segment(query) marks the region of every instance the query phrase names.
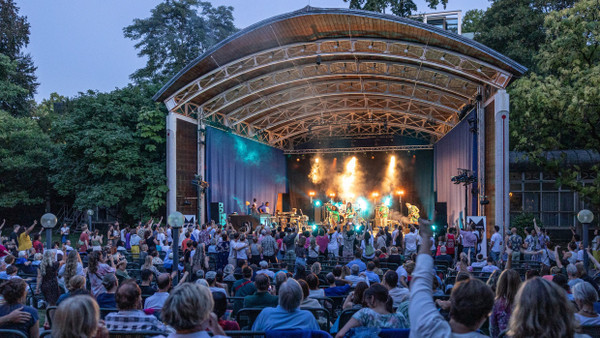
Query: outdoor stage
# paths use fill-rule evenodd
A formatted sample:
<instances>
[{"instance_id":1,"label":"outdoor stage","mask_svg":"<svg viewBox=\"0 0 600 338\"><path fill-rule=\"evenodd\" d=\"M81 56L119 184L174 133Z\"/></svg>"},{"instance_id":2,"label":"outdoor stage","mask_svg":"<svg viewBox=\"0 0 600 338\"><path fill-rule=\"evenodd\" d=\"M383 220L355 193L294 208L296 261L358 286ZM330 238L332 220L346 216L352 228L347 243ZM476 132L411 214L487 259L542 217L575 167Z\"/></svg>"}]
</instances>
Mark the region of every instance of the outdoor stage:
<instances>
[{"instance_id":1,"label":"outdoor stage","mask_svg":"<svg viewBox=\"0 0 600 338\"><path fill-rule=\"evenodd\" d=\"M413 20L370 12L342 9L307 8L268 19L242 30L201 55L166 84L154 97L167 105L167 168L168 184L167 213L177 210L204 220L218 214L247 213L247 201L271 202L271 210L288 211L295 207L314 218L315 200L325 203L335 194L335 202L365 200L369 210L388 202L390 212L400 212L399 192L404 190L403 201L416 205L424 219L445 219L452 224L462 215L487 216L487 223L508 227L508 144L509 98L504 89L514 77L521 76L527 69L508 58L470 39ZM317 170L319 181L312 176L317 157L322 167ZM194 185L205 180L210 186Z\"/></svg>"}]
</instances>

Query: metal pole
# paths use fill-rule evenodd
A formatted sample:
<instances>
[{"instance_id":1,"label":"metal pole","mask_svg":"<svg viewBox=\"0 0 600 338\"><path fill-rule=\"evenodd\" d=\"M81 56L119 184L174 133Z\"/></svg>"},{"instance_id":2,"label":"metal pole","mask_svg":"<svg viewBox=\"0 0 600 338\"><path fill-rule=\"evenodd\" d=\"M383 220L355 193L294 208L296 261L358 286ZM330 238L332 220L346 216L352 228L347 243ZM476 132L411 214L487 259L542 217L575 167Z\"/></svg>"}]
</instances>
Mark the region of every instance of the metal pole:
<instances>
[{"instance_id":1,"label":"metal pole","mask_svg":"<svg viewBox=\"0 0 600 338\"><path fill-rule=\"evenodd\" d=\"M172 269L177 272L174 277L173 280L173 284L176 285L178 284L179 268L178 261L179 263L179 233L180 229L178 228L172 227L173 233L173 241L172 246L173 260Z\"/></svg>"},{"instance_id":2,"label":"metal pole","mask_svg":"<svg viewBox=\"0 0 600 338\"><path fill-rule=\"evenodd\" d=\"M589 262L589 258L587 253L587 249L589 245L588 239L589 227L589 223L584 223L583 226L583 249L584 255L583 253L584 261L584 266L586 270L586 273L588 270Z\"/></svg>"},{"instance_id":3,"label":"metal pole","mask_svg":"<svg viewBox=\"0 0 600 338\"><path fill-rule=\"evenodd\" d=\"M90 231L93 231L92 224L92 216L88 214L88 219L89 227Z\"/></svg>"},{"instance_id":4,"label":"metal pole","mask_svg":"<svg viewBox=\"0 0 600 338\"><path fill-rule=\"evenodd\" d=\"M52 228L46 228L46 247L47 249L51 249L52 247Z\"/></svg>"}]
</instances>

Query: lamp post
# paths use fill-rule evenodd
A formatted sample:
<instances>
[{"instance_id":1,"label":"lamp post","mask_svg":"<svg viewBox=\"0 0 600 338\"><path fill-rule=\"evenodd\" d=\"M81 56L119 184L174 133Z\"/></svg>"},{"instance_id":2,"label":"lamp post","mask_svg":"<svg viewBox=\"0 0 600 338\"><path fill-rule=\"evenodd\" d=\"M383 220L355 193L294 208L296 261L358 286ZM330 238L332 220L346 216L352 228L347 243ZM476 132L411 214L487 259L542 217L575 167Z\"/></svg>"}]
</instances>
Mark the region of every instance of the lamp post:
<instances>
[{"instance_id":1,"label":"lamp post","mask_svg":"<svg viewBox=\"0 0 600 338\"><path fill-rule=\"evenodd\" d=\"M93 231L92 224L92 216L94 215L94 211L92 209L88 209L87 211L88 217L88 223L90 231Z\"/></svg>"},{"instance_id":2,"label":"lamp post","mask_svg":"<svg viewBox=\"0 0 600 338\"><path fill-rule=\"evenodd\" d=\"M52 230L55 226L57 223L57 218L54 214L50 213L45 213L41 218L40 222L43 228L45 228L46 232L46 248L51 250L52 246Z\"/></svg>"},{"instance_id":3,"label":"lamp post","mask_svg":"<svg viewBox=\"0 0 600 338\"><path fill-rule=\"evenodd\" d=\"M177 285L179 273L179 232L185 221L185 217L181 212L175 211L168 216L167 220L168 224L172 226L173 230L173 241L172 246L173 260L173 264L176 274L173 280L173 284Z\"/></svg>"},{"instance_id":4,"label":"lamp post","mask_svg":"<svg viewBox=\"0 0 600 338\"><path fill-rule=\"evenodd\" d=\"M580 211L577 215L577 219L583 226L583 236L584 266L587 272L588 269L589 259L587 254L587 250L589 242L589 225L594 219L594 214L589 210L585 209Z\"/></svg>"}]
</instances>

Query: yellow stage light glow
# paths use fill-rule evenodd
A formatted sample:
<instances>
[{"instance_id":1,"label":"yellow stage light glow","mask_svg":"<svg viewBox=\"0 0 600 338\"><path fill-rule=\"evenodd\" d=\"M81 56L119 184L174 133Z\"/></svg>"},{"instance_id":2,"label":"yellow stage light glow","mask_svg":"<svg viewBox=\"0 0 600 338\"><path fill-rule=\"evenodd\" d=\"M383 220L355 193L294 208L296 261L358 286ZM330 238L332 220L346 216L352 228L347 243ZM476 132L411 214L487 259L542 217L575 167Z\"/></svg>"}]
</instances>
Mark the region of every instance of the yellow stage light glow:
<instances>
[{"instance_id":1,"label":"yellow stage light glow","mask_svg":"<svg viewBox=\"0 0 600 338\"><path fill-rule=\"evenodd\" d=\"M355 196L356 194L354 190L355 189L357 164L357 158L353 156L346 162L345 169L340 181L341 197L346 200L351 199L351 196Z\"/></svg>"}]
</instances>

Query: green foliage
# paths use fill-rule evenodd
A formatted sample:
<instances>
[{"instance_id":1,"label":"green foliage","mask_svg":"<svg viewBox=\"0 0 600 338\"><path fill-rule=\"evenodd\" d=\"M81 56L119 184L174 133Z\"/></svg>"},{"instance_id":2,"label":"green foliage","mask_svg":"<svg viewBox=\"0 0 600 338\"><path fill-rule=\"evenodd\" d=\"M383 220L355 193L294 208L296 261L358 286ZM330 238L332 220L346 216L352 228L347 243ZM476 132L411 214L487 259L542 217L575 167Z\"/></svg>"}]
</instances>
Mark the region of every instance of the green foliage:
<instances>
[{"instance_id":1,"label":"green foliage","mask_svg":"<svg viewBox=\"0 0 600 338\"><path fill-rule=\"evenodd\" d=\"M486 11L477 9L473 9L466 12L463 18L462 23L462 33L469 32L479 32L480 28L481 21Z\"/></svg>"},{"instance_id":2,"label":"green foliage","mask_svg":"<svg viewBox=\"0 0 600 338\"><path fill-rule=\"evenodd\" d=\"M70 100L66 114L59 117L52 127L51 134L59 146L58 155L52 162L53 174L51 178L56 190L63 196L74 196L74 207L78 209L86 209L96 205L104 207L116 207L121 216L127 218L158 211L164 203L166 190L165 161L165 112L160 110L159 105L151 100L152 95L158 90L157 86L145 83L135 86L131 86L108 93L89 91Z\"/></svg>"},{"instance_id":3,"label":"green foliage","mask_svg":"<svg viewBox=\"0 0 600 338\"><path fill-rule=\"evenodd\" d=\"M123 29L125 37L138 41L134 46L139 50L138 55L148 59L147 65L133 73L131 77L134 81L150 80L157 82L163 82L174 75L189 63L209 48L237 31L233 23L233 7L220 6L215 8L208 2L202 2L198 0L166 0L155 7L151 12L151 17L144 19L135 19L133 23Z\"/></svg>"},{"instance_id":4,"label":"green foliage","mask_svg":"<svg viewBox=\"0 0 600 338\"><path fill-rule=\"evenodd\" d=\"M47 135L43 133L35 120L27 117L15 117L7 112L0 110L0 192L0 208L12 208L18 206L26 206L39 204L44 201L43 197L48 188L47 178L50 159L53 155L53 145Z\"/></svg>"},{"instance_id":5,"label":"green foliage","mask_svg":"<svg viewBox=\"0 0 600 338\"><path fill-rule=\"evenodd\" d=\"M402 17L409 17L413 12L417 10L417 7L413 0L344 0L344 2L349 2L349 8L354 9L358 9L377 12L384 13L388 10L395 15ZM425 0L430 8L435 9L441 4L445 10L448 0Z\"/></svg>"},{"instance_id":6,"label":"green foliage","mask_svg":"<svg viewBox=\"0 0 600 338\"><path fill-rule=\"evenodd\" d=\"M512 107L511 122L511 142L517 150L527 151L545 170L558 172L560 176L559 183L578 191L582 197L596 206L600 205L600 169L597 165L592 168L596 178L594 182L584 187L577 182L577 173L581 171L579 167L565 167L560 160L546 161L541 155L543 151L559 149L600 149L600 8L596 0L581 0L572 8L548 14L545 21L546 41L540 48L536 66L537 71L517 81L510 89Z\"/></svg>"},{"instance_id":7,"label":"green foliage","mask_svg":"<svg viewBox=\"0 0 600 338\"><path fill-rule=\"evenodd\" d=\"M513 227L517 228L517 233L524 237L525 233L524 229L528 227L534 228L533 219L536 217L532 214L528 213L521 213L519 214L511 216L511 228ZM536 218L537 225L541 228L543 227L541 220ZM506 229L509 230L511 229Z\"/></svg>"},{"instance_id":8,"label":"green foliage","mask_svg":"<svg viewBox=\"0 0 600 338\"><path fill-rule=\"evenodd\" d=\"M35 72L36 68L33 64L31 56L22 52L29 42L29 24L24 16L19 16L18 9L13 0L0 0L0 52L3 56L0 59L0 109L7 111L15 116L27 116L32 108L33 104L33 96L37 87ZM8 93L3 93L3 90L8 90Z\"/></svg>"}]
</instances>

